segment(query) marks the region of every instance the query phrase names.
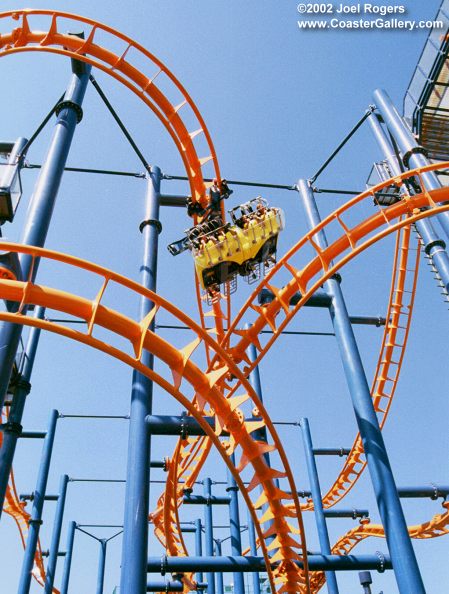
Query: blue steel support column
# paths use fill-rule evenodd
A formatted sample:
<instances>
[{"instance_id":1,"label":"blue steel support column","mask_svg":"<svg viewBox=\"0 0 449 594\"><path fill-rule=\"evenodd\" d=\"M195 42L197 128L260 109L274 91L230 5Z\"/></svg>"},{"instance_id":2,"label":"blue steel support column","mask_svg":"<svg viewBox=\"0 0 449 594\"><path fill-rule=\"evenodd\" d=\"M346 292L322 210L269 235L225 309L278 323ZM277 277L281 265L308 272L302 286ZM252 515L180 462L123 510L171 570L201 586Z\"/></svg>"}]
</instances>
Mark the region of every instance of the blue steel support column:
<instances>
[{"instance_id":1,"label":"blue steel support column","mask_svg":"<svg viewBox=\"0 0 449 594\"><path fill-rule=\"evenodd\" d=\"M404 121L395 107L386 91L382 89L376 89L373 94L374 100L385 122L397 144L407 167L414 168L422 167L431 164L430 160L426 157L424 149L417 142L411 131ZM426 185L427 189L437 189L443 187L434 171L430 171L422 174L423 179ZM436 218L443 228L447 237L449 238L449 212L438 214Z\"/></svg>"},{"instance_id":2,"label":"blue steel support column","mask_svg":"<svg viewBox=\"0 0 449 594\"><path fill-rule=\"evenodd\" d=\"M34 326L30 331L24 355L24 364L16 383L9 417L7 425L3 433L3 438L0 450L0 515L1 515L13 459L16 447L17 441L22 429L21 424L26 398L30 390L30 381L41 330ZM34 318L43 319L45 309L41 307L36 308Z\"/></svg>"},{"instance_id":3,"label":"blue steel support column","mask_svg":"<svg viewBox=\"0 0 449 594\"><path fill-rule=\"evenodd\" d=\"M224 594L224 586L223 573L221 572L217 572L216 576L217 584L217 594ZM215 554L218 558L222 556L222 551L221 540L217 539L215 539ZM234 583L234 593L235 591L235 581ZM243 578L242 574L240 574L242 578L243 580ZM233 574L234 576L238 574Z\"/></svg>"},{"instance_id":4,"label":"blue steel support column","mask_svg":"<svg viewBox=\"0 0 449 594\"><path fill-rule=\"evenodd\" d=\"M104 585L105 569L106 559L107 543L107 539L100 539L100 547L99 560L97 581L97 585L96 594L103 594Z\"/></svg>"},{"instance_id":5,"label":"blue steel support column","mask_svg":"<svg viewBox=\"0 0 449 594\"><path fill-rule=\"evenodd\" d=\"M449 257L445 249L446 245L444 241L439 237L434 228L430 219L423 219L415 223L416 228L424 243L424 250L428 256L430 256L447 290L449 289ZM393 175L400 175L402 169L394 150L390 140L384 131L378 119L376 114L371 114L368 119L372 131L375 138L381 149ZM430 181L425 177L430 187L440 187L441 185L433 172L427 172L432 174ZM393 108L393 116L401 118ZM437 186L433 178L436 178ZM406 189L402 187L402 193ZM422 174L424 179L426 174ZM423 155L415 155L421 157Z\"/></svg>"},{"instance_id":6,"label":"blue steel support column","mask_svg":"<svg viewBox=\"0 0 449 594\"><path fill-rule=\"evenodd\" d=\"M201 519L195 519L195 555L201 558L202 554L202 524ZM203 582L203 572L198 572L196 576L197 582L199 583Z\"/></svg>"},{"instance_id":7,"label":"blue steel support column","mask_svg":"<svg viewBox=\"0 0 449 594\"><path fill-rule=\"evenodd\" d=\"M315 518L320 545L320 553L326 555L331 555L331 548L322 502L322 498L317 468L315 458L313 452L313 445L308 420L303 417L300 421L307 467L309 478L313 501ZM329 571L325 572L327 588L329 594L338 594L339 592L335 572Z\"/></svg>"},{"instance_id":8,"label":"blue steel support column","mask_svg":"<svg viewBox=\"0 0 449 594\"><path fill-rule=\"evenodd\" d=\"M40 247L44 246L59 187L74 133L81 111L81 106L88 82L91 69L90 65L85 65L81 73L73 73L64 98L64 105L58 115L49 149L41 169L28 209L25 227L22 236L21 243ZM0 326L0 410L2 409L13 367L14 362L22 331L22 325L3 323ZM27 279L30 275L32 260L30 256L22 256L20 260L23 278ZM34 280L39 263L37 259L31 276Z\"/></svg>"},{"instance_id":9,"label":"blue steel support column","mask_svg":"<svg viewBox=\"0 0 449 594\"><path fill-rule=\"evenodd\" d=\"M257 364L249 376L249 380L252 387L261 402L263 403L263 395L261 383L260 372ZM247 349L247 354L251 362L254 362L257 358L257 351L255 345L251 343ZM264 427L258 431L258 438L263 441L267 442L267 437L266 428ZM268 453L264 454L264 458L268 466L270 466L270 458ZM250 329L250 324L245 324L245 329Z\"/></svg>"},{"instance_id":10,"label":"blue steel support column","mask_svg":"<svg viewBox=\"0 0 449 594\"><path fill-rule=\"evenodd\" d=\"M52 452L56 428L57 421L59 414L57 410L51 410L49 425L46 436L44 440L41 459L33 502L28 534L19 583L18 594L28 594L29 592L31 579L40 526L42 522L42 514Z\"/></svg>"},{"instance_id":11,"label":"blue steel support column","mask_svg":"<svg viewBox=\"0 0 449 594\"><path fill-rule=\"evenodd\" d=\"M252 387L259 399L263 404L263 395L259 367L257 364L249 376L249 380ZM254 362L257 358L257 351L255 345L251 343L247 349L247 354L251 362ZM267 442L267 432L265 426L252 435L257 435L257 439ZM270 457L269 453L265 453L263 456L268 466L271 466ZM268 536L266 540L268 544L274 541L275 536ZM264 512L268 507L267 503L261 507ZM276 550L268 552L271 557L275 554ZM273 521L269 520L267 523L268 527L272 525ZM249 324L246 324L245 329L251 328ZM278 480L275 478L275 482L279 488ZM262 487L259 488L262 492Z\"/></svg>"},{"instance_id":12,"label":"blue steel support column","mask_svg":"<svg viewBox=\"0 0 449 594\"><path fill-rule=\"evenodd\" d=\"M346 307L340 284L336 278L330 278L324 286L332 298L330 313L355 414L364 449L380 515L382 520L400 594L426 594L414 553L384 442L371 396L363 365ZM299 180L297 188L304 208L308 225L312 229L321 221L310 183L306 180ZM326 234L322 231L315 235L315 240L323 250L327 245Z\"/></svg>"},{"instance_id":13,"label":"blue steel support column","mask_svg":"<svg viewBox=\"0 0 449 594\"><path fill-rule=\"evenodd\" d=\"M256 537L254 525L252 517L250 512L248 508L247 512L247 516L248 530L250 549L251 556L257 556L257 550ZM252 572L253 584L253 594L260 594L260 578L258 572Z\"/></svg>"},{"instance_id":14,"label":"blue steel support column","mask_svg":"<svg viewBox=\"0 0 449 594\"><path fill-rule=\"evenodd\" d=\"M238 488L235 480L228 467L227 472L227 479L228 485L226 490L229 494L230 498L229 510L230 526L231 548L232 555L238 556L242 556L242 550L240 524L238 494ZM233 577L235 594L245 594L245 589L243 575L240 573L235 573ZM235 457L233 453L230 458L233 465L235 463Z\"/></svg>"},{"instance_id":15,"label":"blue steel support column","mask_svg":"<svg viewBox=\"0 0 449 594\"><path fill-rule=\"evenodd\" d=\"M134 370L132 378L132 385L128 449L127 476L125 502L121 581L121 594L142 594L146 593L147 577L146 567L148 552L148 530L150 459L150 436L145 420L152 411L153 383L145 376ZM145 219L140 226L143 236L144 246L143 263L141 269L142 285L152 291L156 290L158 235L160 227L159 218L159 203L161 172L158 167L152 167L148 182L146 200ZM140 319L144 318L153 309L153 303L142 296L140 304ZM144 350L141 357L141 361L146 367L153 368L153 357L149 352ZM154 331L154 319L149 328Z\"/></svg>"},{"instance_id":16,"label":"blue steel support column","mask_svg":"<svg viewBox=\"0 0 449 594\"><path fill-rule=\"evenodd\" d=\"M73 551L74 541L76 526L76 522L72 521L69 525L66 548L66 554L64 564L62 580L61 585L60 594L68 594L69 583L71 567Z\"/></svg>"},{"instance_id":17,"label":"blue steel support column","mask_svg":"<svg viewBox=\"0 0 449 594\"><path fill-rule=\"evenodd\" d=\"M58 501L57 502L51 542L49 550L49 555L46 573L46 577L44 587L44 594L52 594L55 577L56 568L58 556L59 546L65 506L67 490L69 479L68 475L62 475L60 480Z\"/></svg>"},{"instance_id":18,"label":"blue steel support column","mask_svg":"<svg viewBox=\"0 0 449 594\"><path fill-rule=\"evenodd\" d=\"M204 521L205 529L205 548L207 556L213 556L214 552L213 525L212 505L204 505L204 511L205 517ZM214 573L207 573L207 594L216 594ZM204 497L211 497L212 493L211 488L212 482L210 478L205 478L203 482L204 490Z\"/></svg>"}]
</instances>

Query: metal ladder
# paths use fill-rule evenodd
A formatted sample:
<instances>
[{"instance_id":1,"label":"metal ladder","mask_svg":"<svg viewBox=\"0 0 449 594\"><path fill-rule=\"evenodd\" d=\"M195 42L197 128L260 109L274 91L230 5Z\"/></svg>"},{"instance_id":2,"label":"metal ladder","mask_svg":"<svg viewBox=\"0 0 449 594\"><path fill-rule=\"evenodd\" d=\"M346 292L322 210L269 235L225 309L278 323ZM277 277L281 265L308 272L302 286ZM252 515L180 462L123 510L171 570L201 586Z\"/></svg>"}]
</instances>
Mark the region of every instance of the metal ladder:
<instances>
[{"instance_id":1,"label":"metal ladder","mask_svg":"<svg viewBox=\"0 0 449 594\"><path fill-rule=\"evenodd\" d=\"M434 264L432 257L423 251L423 255L426 262L432 273L434 278L436 281L438 286L441 290L441 294L445 303L449 303L449 293L446 288L439 274L437 269ZM418 237L421 247L423 247L424 243L414 224L412 228L414 232Z\"/></svg>"}]
</instances>

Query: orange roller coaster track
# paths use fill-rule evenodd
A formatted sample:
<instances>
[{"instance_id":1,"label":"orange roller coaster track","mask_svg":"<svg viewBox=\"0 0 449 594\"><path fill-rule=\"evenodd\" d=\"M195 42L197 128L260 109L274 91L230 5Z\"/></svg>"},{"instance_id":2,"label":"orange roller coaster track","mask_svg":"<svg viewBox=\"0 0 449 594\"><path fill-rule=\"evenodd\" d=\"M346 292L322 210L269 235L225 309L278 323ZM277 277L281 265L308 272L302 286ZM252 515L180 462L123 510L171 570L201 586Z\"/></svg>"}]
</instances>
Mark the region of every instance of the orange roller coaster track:
<instances>
[{"instance_id":1,"label":"orange roller coaster track","mask_svg":"<svg viewBox=\"0 0 449 594\"><path fill-rule=\"evenodd\" d=\"M200 440L187 439L180 442L171 462L165 496L154 516L157 533L171 554L187 554L178 527L179 480L193 481L213 443L233 473L253 517L273 592L309 592L306 547L300 509L292 474L286 456L270 418L246 379L315 290L349 261L379 240L397 231L401 232L402 239L397 251L396 298L390 300L389 317L373 388L373 399L384 424L401 366L414 297L405 306L397 294L404 287L410 225L423 218L448 210L449 190L445 188L428 192L420 174L438 167L434 165L406 173L366 191L338 209L299 241L278 263L252 294L231 325L230 301L226 298L226 315L216 302L211 311L203 312L204 302L196 285L202 328L167 301L115 273L72 257L41 249L5 243L4 248L80 268L102 278L102 284L96 298L91 300L27 281L0 280L0 297L20 303L42 305L83 319L89 324L86 334L47 320L32 319L19 313L1 312L0 320L40 327L89 345L118 359L143 373L180 402L199 422L207 437ZM157 58L127 36L90 19L56 11L38 10L19 10L0 13L0 22L12 22L15 29L0 36L0 56L32 51L59 54L89 63L115 78L138 96L161 121L178 149L188 176L193 201L207 205L207 188L203 178L203 168L211 162L216 179L221 179L216 155L210 136L197 108L181 84ZM150 299L156 306L144 320L134 321L101 303L104 293L113 282ZM422 192L414 196L405 196L400 202L366 217L365 200L383 188L412 176L419 180ZM182 350L178 350L148 329L159 308L190 328L194 339ZM324 501L327 506L334 505L352 486L364 468L357 439L346 465ZM130 354L93 336L99 326L127 339L133 349ZM165 363L172 376L169 380L141 364L142 349L148 350ZM444 515L412 531L424 538L446 530ZM315 237L319 230L335 226L340 235L325 249L320 249ZM59 28L65 20L88 28L86 39L60 33ZM17 498L12 484L10 507L20 528L26 520L26 511L16 506ZM195 351L200 344L206 347L209 368L204 373L194 362ZM274 300L266 306L257 305L257 296L264 287L275 294ZM214 318L217 341L204 330L207 316ZM263 347L259 341L260 332L268 325L274 334ZM258 441L252 433L264 426L269 436L268 443ZM275 287L276 275L287 272L292 279L282 287ZM240 328L244 317L255 312L256 319L247 331ZM247 489L244 485L239 472L251 468L252 479ZM244 409L256 410L260 420L245 422ZM245 351L252 343L258 352L256 361L249 361ZM29 25L35 18L41 25L46 20L47 30L34 31ZM287 478L289 491L280 490L276 485L275 478ZM270 468L263 457L269 451L275 460L277 468ZM117 53L99 44L106 40L122 48ZM298 291L303 295L295 307L289 308L290 299ZM198 141L202 136L206 142L206 154L199 156ZM183 119L188 112L196 124L189 130ZM215 418L215 430L203 420L205 414ZM268 562L268 551L276 551L269 561L280 563L273 570ZM358 223L350 225L344 218L358 214ZM194 586L193 576L186 576L185 585L188 590ZM219 439L225 428L231 434L227 442ZM401 343L397 342L398 329L406 329ZM190 397L179 389L183 383L187 384ZM304 561L305 571L298 570L296 560ZM262 494L255 499L254 488L262 486ZM230 460L231 453L237 453L235 466ZM139 71L142 60L148 73ZM170 98L162 90L168 83ZM225 335L223 327L224 319L229 327ZM313 257L304 256L311 248ZM377 526L372 531L381 536Z\"/></svg>"},{"instance_id":2,"label":"orange roller coaster track","mask_svg":"<svg viewBox=\"0 0 449 594\"><path fill-rule=\"evenodd\" d=\"M175 397L200 423L230 468L254 517L265 558L268 563L266 539L275 534L276 555L272 559L281 563L271 574L273 591L295 592L300 586L307 589L307 570L301 572L294 561L303 560L306 568L305 541L299 504L295 491L293 477L284 451L274 428L269 433L269 443L260 442L251 434L260 427L260 422L245 422L241 407L245 403L251 407L257 406L268 421L268 415L247 381L223 349L199 326L174 306L158 295L146 290L138 284L105 269L72 257L37 248L12 244L5 242L4 249L29 254L36 258L46 258L81 268L102 278L102 283L95 299L90 300L29 282L1 281L0 297L17 301L22 305L35 303L85 320L88 326L86 334L61 325L24 316L7 312L0 313L1 320L36 326L58 333L94 347L124 362L145 374L165 391ZM137 322L101 304L107 288L115 283L149 299L156 304L148 317ZM182 351L177 349L147 329L156 312L162 310L193 330L194 338ZM204 374L193 362L194 351L201 342L206 343L225 365L227 372L240 379L239 385L246 391L237 395L235 389L227 400L222 396L223 368ZM106 328L129 341L133 351L131 355L94 337L94 328ZM142 365L140 359L143 348L148 350L166 364L172 376L170 381ZM214 430L203 420L203 409L206 404L213 411L216 421ZM263 457L267 451L278 453L278 469L268 467ZM252 480L250 487L245 487L240 476L242 468L253 469ZM289 492L277 488L275 478L288 478ZM191 401L180 389L184 380L190 385L194 395ZM225 428L232 434L229 441L223 442L218 438ZM268 508L259 519L255 511L266 504ZM294 513L285 503L286 499L295 503ZM236 453L236 465L232 464L229 457L231 453ZM254 488L261 484L262 494L255 494ZM270 527L263 529L265 523L270 521Z\"/></svg>"},{"instance_id":3,"label":"orange roller coaster track","mask_svg":"<svg viewBox=\"0 0 449 594\"><path fill-rule=\"evenodd\" d=\"M83 269L101 278L102 282L96 298L91 300L32 283L7 280L0 281L0 297L21 303L18 313L1 312L0 320L40 327L89 345L118 359L139 370L179 401L198 421L233 473L254 519L264 558L268 561L268 549L277 551L271 561L281 562L273 571L267 564L273 589L281 592L309 591L307 573L299 571L294 561L302 558L306 562L306 550L300 510L294 482L283 450L271 421L246 379L248 365L242 373L235 360L249 364L235 346L224 348L199 326L166 300L123 277L93 264L68 256L33 247L17 245L5 242L4 249L29 254L34 258L46 258ZM278 334L320 285L354 257L381 239L424 218L449 210L449 187L428 192L421 181L422 192L389 207L363 220L351 228L344 226L344 234L315 256L300 270L288 264L295 277L284 288L274 291L281 304L299 288L303 296L299 305L291 309L283 306L284 318L279 325L275 325L273 303L257 309L260 330L267 323ZM145 296L156 304L148 317L137 322L101 304L106 290L112 283L118 283L129 290ZM192 329L194 339L181 351L147 329L156 312L161 309ZM62 325L21 315L23 304L36 304L84 319L89 326L85 334ZM127 339L132 348L132 355L93 336L94 328L102 327ZM214 355L215 366L211 371L203 373L193 361L194 352L201 342L207 343ZM144 348L166 364L172 375L171 381L142 365L139 359ZM285 266L291 255L310 242L317 231L336 219L341 222L338 210L300 240L281 260L277 266ZM393 181L389 180L356 198L339 210L344 212ZM252 422L245 421L243 404L259 408L262 421ZM281 469L269 468L262 455L268 451L277 452ZM255 439L252 433L265 424L270 437L268 444ZM253 475L248 489L243 483L239 472L252 466ZM435 165L405 173L397 183L410 176L420 179L422 171L438 167ZM205 404L215 419L215 431L203 420ZM288 478L290 492L276 488L274 478ZM180 388L184 381L190 385L194 395L190 400ZM260 484L264 492L255 502L253 488ZM230 439L223 443L219 437L225 428L230 432ZM250 338L264 355L266 351L251 333ZM259 287L274 288L269 277ZM267 547L265 539L274 534L277 539ZM229 458L230 453L236 453L237 461L234 467ZM255 511L268 504L261 518ZM226 383L230 373L234 378L232 388ZM248 331L237 333L242 341ZM294 497L294 509L287 503ZM226 385L226 399L221 393ZM272 521L267 530L262 526Z\"/></svg>"}]
</instances>

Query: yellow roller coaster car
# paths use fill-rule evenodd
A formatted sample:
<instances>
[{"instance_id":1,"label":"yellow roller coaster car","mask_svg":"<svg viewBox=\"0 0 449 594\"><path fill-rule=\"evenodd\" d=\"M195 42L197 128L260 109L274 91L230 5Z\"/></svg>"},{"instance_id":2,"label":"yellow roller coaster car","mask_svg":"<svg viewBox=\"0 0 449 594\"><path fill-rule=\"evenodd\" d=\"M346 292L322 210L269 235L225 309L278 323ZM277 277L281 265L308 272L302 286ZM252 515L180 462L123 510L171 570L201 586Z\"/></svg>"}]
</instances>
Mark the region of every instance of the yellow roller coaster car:
<instances>
[{"instance_id":1,"label":"yellow roller coaster car","mask_svg":"<svg viewBox=\"0 0 449 594\"><path fill-rule=\"evenodd\" d=\"M219 292L220 285L225 285L226 291L233 292L236 288L236 279L239 274L249 283L257 281L276 261L277 234L284 228L284 215L281 209L269 206L264 198L258 197L229 211L231 222L224 224L219 215L212 217L186 231L186 237L167 246L170 252L175 256L188 248L192 252L198 278L203 289L211 296Z\"/></svg>"}]
</instances>

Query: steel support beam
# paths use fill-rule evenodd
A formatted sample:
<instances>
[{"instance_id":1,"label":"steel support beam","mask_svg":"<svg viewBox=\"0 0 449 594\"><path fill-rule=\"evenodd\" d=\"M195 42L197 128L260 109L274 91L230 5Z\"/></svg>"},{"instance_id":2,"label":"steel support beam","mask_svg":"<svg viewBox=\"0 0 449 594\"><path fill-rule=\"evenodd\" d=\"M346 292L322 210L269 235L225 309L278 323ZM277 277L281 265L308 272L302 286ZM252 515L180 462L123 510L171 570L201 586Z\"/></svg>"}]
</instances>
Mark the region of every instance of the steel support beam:
<instances>
[{"instance_id":1,"label":"steel support beam","mask_svg":"<svg viewBox=\"0 0 449 594\"><path fill-rule=\"evenodd\" d=\"M181 581L161 581L157 582L155 581L153 582L148 582L146 588L147 592L183 592L184 586Z\"/></svg>"},{"instance_id":2,"label":"steel support beam","mask_svg":"<svg viewBox=\"0 0 449 594\"><path fill-rule=\"evenodd\" d=\"M187 206L188 197L186 196L175 195L161 194L160 199L160 206L182 207L186 208Z\"/></svg>"},{"instance_id":3,"label":"steel support beam","mask_svg":"<svg viewBox=\"0 0 449 594\"><path fill-rule=\"evenodd\" d=\"M50 419L48 429L43 444L41 459L31 514L28 533L18 589L18 594L29 594L30 586L40 527L42 523L42 515L45 493L47 484L56 428L58 418L59 414L57 410L52 410L50 414Z\"/></svg>"},{"instance_id":4,"label":"steel support beam","mask_svg":"<svg viewBox=\"0 0 449 594\"><path fill-rule=\"evenodd\" d=\"M430 484L432 485L418 486L403 486L398 488L398 493L401 498L428 498L436 500L439 498L447 498L449 495L449 485L442 486L444 485Z\"/></svg>"},{"instance_id":5,"label":"steel support beam","mask_svg":"<svg viewBox=\"0 0 449 594\"><path fill-rule=\"evenodd\" d=\"M221 572L216 573L216 578L217 594L224 594L224 586L223 573ZM215 557L222 557L222 551L221 540L215 538L215 543L214 547L215 551ZM242 578L242 574L239 574L234 573L234 578L237 574ZM236 592L235 587L235 582L234 585L234 592Z\"/></svg>"},{"instance_id":6,"label":"steel support beam","mask_svg":"<svg viewBox=\"0 0 449 594\"><path fill-rule=\"evenodd\" d=\"M351 519L364 518L369 517L369 510L365 509L325 509L323 511L325 518L353 518Z\"/></svg>"},{"instance_id":7,"label":"steel support beam","mask_svg":"<svg viewBox=\"0 0 449 594\"><path fill-rule=\"evenodd\" d=\"M308 474L310 483L314 508L315 519L321 552L325 555L331 555L331 546L324 513L320 485L317 468L313 452L313 447L311 434L308 419L302 418L300 422L300 426L302 435ZM329 594L339 594L338 585L334 571L325 571L326 580L326 584Z\"/></svg>"},{"instance_id":8,"label":"steel support beam","mask_svg":"<svg viewBox=\"0 0 449 594\"><path fill-rule=\"evenodd\" d=\"M251 386L259 399L263 404L263 393L262 389L259 365L256 365L249 375L249 379ZM254 438L260 441L267 443L267 431L265 426L253 433ZM251 363L254 363L257 359L257 351L255 346L252 342L248 347L246 352ZM271 467L270 455L266 452L263 456L267 466ZM276 537L273 535L266 538L267 544L271 544ZM268 504L264 504L262 507L264 513L268 508ZM267 526L269 527L273 524L273 520L267 521ZM247 330L251 327L249 324L245 324L245 330ZM262 492L263 490L262 486L260 486L258 491ZM268 555L274 555L274 551L270 551ZM256 420L254 414L252 420Z\"/></svg>"},{"instance_id":9,"label":"steel support beam","mask_svg":"<svg viewBox=\"0 0 449 594\"><path fill-rule=\"evenodd\" d=\"M73 552L74 541L76 526L76 522L70 521L67 537L66 554L64 564L62 579L61 585L60 594L68 594L69 583L70 577L71 567Z\"/></svg>"},{"instance_id":10,"label":"steel support beam","mask_svg":"<svg viewBox=\"0 0 449 594\"><path fill-rule=\"evenodd\" d=\"M204 507L204 516L205 538L205 547L206 555L212 557L214 553L213 521L212 505L206 504ZM208 582L207 594L216 594L215 585L215 577L213 572L207 572L207 584ZM204 495L206 499L210 500L212 496L212 482L210 478L205 478L203 482L204 491Z\"/></svg>"},{"instance_id":11,"label":"steel support beam","mask_svg":"<svg viewBox=\"0 0 449 594\"><path fill-rule=\"evenodd\" d=\"M103 594L104 587L105 569L106 561L107 543L107 539L100 539L100 546L98 566L97 585L96 594Z\"/></svg>"},{"instance_id":12,"label":"steel support beam","mask_svg":"<svg viewBox=\"0 0 449 594\"><path fill-rule=\"evenodd\" d=\"M341 457L349 455L351 451L351 449L347 448L313 448L313 454L316 456L328 456L328 455Z\"/></svg>"},{"instance_id":13,"label":"steel support beam","mask_svg":"<svg viewBox=\"0 0 449 594\"><path fill-rule=\"evenodd\" d=\"M20 435L21 440L22 439L44 439L46 435L46 432L32 431L22 431ZM34 328L32 329L36 329L38 328Z\"/></svg>"},{"instance_id":14,"label":"steel support beam","mask_svg":"<svg viewBox=\"0 0 449 594\"><path fill-rule=\"evenodd\" d=\"M307 301L304 305L306 307L330 307L332 303L332 298L324 289L318 289ZM378 327L386 325L386 319L380 316L349 316L350 322L355 325L373 325ZM269 303L275 298L274 293L268 289L262 289L259 294L259 303L262 305ZM289 306L296 306L302 297L301 293L297 291L291 298L289 302Z\"/></svg>"},{"instance_id":15,"label":"steel support beam","mask_svg":"<svg viewBox=\"0 0 449 594\"><path fill-rule=\"evenodd\" d=\"M150 468L159 468L165 470L167 469L167 462L164 460L160 460L162 461L150 461Z\"/></svg>"},{"instance_id":16,"label":"steel support beam","mask_svg":"<svg viewBox=\"0 0 449 594\"><path fill-rule=\"evenodd\" d=\"M205 496L186 494L183 498L183 504L202 505L229 505L231 501L230 496L217 496L213 495L209 497Z\"/></svg>"},{"instance_id":17,"label":"steel support beam","mask_svg":"<svg viewBox=\"0 0 449 594\"><path fill-rule=\"evenodd\" d=\"M400 594L425 594L424 587L407 527L382 434L353 330L349 319L343 294L338 280L334 277L325 282L325 288L332 297L330 313L358 427L361 437L380 515L385 532L388 545ZM306 180L299 180L297 188L310 230L315 228L321 221L310 183ZM313 237L321 249L325 249L327 245L326 233L322 230Z\"/></svg>"},{"instance_id":18,"label":"steel support beam","mask_svg":"<svg viewBox=\"0 0 449 594\"><path fill-rule=\"evenodd\" d=\"M227 479L228 485L226 490L229 494L230 498L229 510L230 528L231 552L233 556L242 556L241 530L239 509L238 492L239 490L237 484L233 475L229 468L227 468ZM233 574L234 594L245 594L245 586L243 576L242 574L237 572ZM235 455L231 454L230 459L233 465L235 465Z\"/></svg>"},{"instance_id":19,"label":"steel support beam","mask_svg":"<svg viewBox=\"0 0 449 594\"><path fill-rule=\"evenodd\" d=\"M257 555L257 545L255 529L253 520L250 512L248 508L247 513L248 530L250 550L251 556L256 557ZM253 590L253 594L261 594L260 587L260 579L259 572L255 571L252 574Z\"/></svg>"},{"instance_id":20,"label":"steel support beam","mask_svg":"<svg viewBox=\"0 0 449 594\"><path fill-rule=\"evenodd\" d=\"M58 192L75 129L79 119L82 104L89 78L91 66L83 63L80 69L80 62L72 62L72 76L64 98L63 108L59 111L49 149L39 174L37 182L30 200L25 226L22 235L21 243L40 247L44 246ZM0 410L2 409L11 376L23 326L4 322L0 326ZM22 278L34 280L39 264L39 259L33 260L31 256L22 255L20 262L22 273ZM26 305L22 311L26 315ZM16 303L15 310L19 307Z\"/></svg>"},{"instance_id":21,"label":"steel support beam","mask_svg":"<svg viewBox=\"0 0 449 594\"><path fill-rule=\"evenodd\" d=\"M67 489L69 479L68 475L62 475L60 480L59 491L59 495L54 518L53 530L49 552L49 556L46 570L46 574L44 588L44 594L52 594L56 571L60 539L61 535L62 525L66 499Z\"/></svg>"},{"instance_id":22,"label":"steel support beam","mask_svg":"<svg viewBox=\"0 0 449 594\"><path fill-rule=\"evenodd\" d=\"M46 433L29 432L25 433L21 431L21 425L26 399L31 387L30 381L41 331L37 326L30 329L25 351L23 368L14 385L14 389L8 422L3 432L3 437L0 449L0 516L3 508L6 492L17 442L18 437L34 437L45 438ZM38 319L43 319L45 309L39 306L34 313L34 317Z\"/></svg>"},{"instance_id":23,"label":"steel support beam","mask_svg":"<svg viewBox=\"0 0 449 594\"><path fill-rule=\"evenodd\" d=\"M153 382L135 370L132 377L132 385L128 448L127 476L125 502L121 579L121 594L144 594L146 587L146 561L148 553L148 526L150 470L148 461L150 460L150 435L146 423L146 418L152 411ZM158 167L152 167L148 180L145 214L145 218L140 227L143 235L144 251L141 272L142 285L152 291L156 290L158 240L159 224L159 203L161 172ZM140 302L140 319L143 320L153 308L154 304L143 296ZM153 355L144 349L140 361L149 368L153 368ZM154 331L154 318L149 328Z\"/></svg>"},{"instance_id":24,"label":"steel support beam","mask_svg":"<svg viewBox=\"0 0 449 594\"><path fill-rule=\"evenodd\" d=\"M205 435L205 432L196 419L187 415L173 416L175 415L148 415L146 418L146 424L151 435L164 435L183 436L181 435L200 436ZM214 428L214 419L210 417L204 417L204 421ZM227 433L223 433L223 435L230 435Z\"/></svg>"},{"instance_id":25,"label":"steel support beam","mask_svg":"<svg viewBox=\"0 0 449 594\"><path fill-rule=\"evenodd\" d=\"M35 492L31 493L20 493L18 498L22 501L33 501L35 498ZM59 494L47 494L43 497L44 501L58 501L59 497Z\"/></svg>"},{"instance_id":26,"label":"steel support beam","mask_svg":"<svg viewBox=\"0 0 449 594\"><path fill-rule=\"evenodd\" d=\"M195 555L201 557L202 555L202 524L201 519L195 519ZM203 572L198 572L196 576L198 582L203 582Z\"/></svg>"},{"instance_id":27,"label":"steel support beam","mask_svg":"<svg viewBox=\"0 0 449 594\"><path fill-rule=\"evenodd\" d=\"M228 556L218 557L213 556L195 557L151 557L148 561L148 573L172 573L193 572L197 571L230 573L237 572L243 572L266 571L265 558L252 556L232 557ZM392 568L390 556L379 553L374 555L328 555L314 554L308 556L308 566L311 571L350 571L368 569L382 571ZM298 561L298 567L303 567L302 562ZM277 566L274 562L273 567Z\"/></svg>"}]
</instances>

